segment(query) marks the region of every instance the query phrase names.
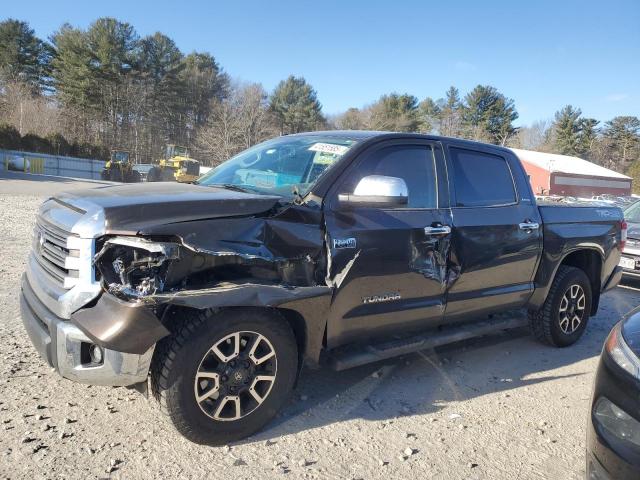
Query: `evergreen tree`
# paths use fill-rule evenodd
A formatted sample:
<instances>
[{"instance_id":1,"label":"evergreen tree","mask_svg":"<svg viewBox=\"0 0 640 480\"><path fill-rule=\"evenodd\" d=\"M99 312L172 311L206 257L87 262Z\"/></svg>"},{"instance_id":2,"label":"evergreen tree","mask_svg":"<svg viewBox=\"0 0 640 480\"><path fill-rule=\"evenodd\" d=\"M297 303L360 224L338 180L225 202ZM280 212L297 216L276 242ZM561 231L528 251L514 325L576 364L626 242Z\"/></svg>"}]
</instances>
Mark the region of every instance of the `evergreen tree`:
<instances>
[{"instance_id":1,"label":"evergreen tree","mask_svg":"<svg viewBox=\"0 0 640 480\"><path fill-rule=\"evenodd\" d=\"M580 122L581 110L568 104L555 114L555 120L552 128L554 137L554 148L557 153L567 155L579 155L581 144L580 138L581 120Z\"/></svg>"},{"instance_id":2,"label":"evergreen tree","mask_svg":"<svg viewBox=\"0 0 640 480\"><path fill-rule=\"evenodd\" d=\"M640 159L633 162L628 169L626 173L628 176L632 177L632 188L634 194L640 194Z\"/></svg>"},{"instance_id":3,"label":"evergreen tree","mask_svg":"<svg viewBox=\"0 0 640 480\"><path fill-rule=\"evenodd\" d=\"M27 84L36 92L46 90L49 86L50 64L53 51L50 45L37 38L27 22L10 19L0 22L0 79L23 82Z\"/></svg>"},{"instance_id":4,"label":"evergreen tree","mask_svg":"<svg viewBox=\"0 0 640 480\"><path fill-rule=\"evenodd\" d=\"M421 123L418 110L418 100L414 95L393 93L388 95L384 95L375 103L370 108L371 115L369 123L370 129L402 132L414 132L418 131Z\"/></svg>"},{"instance_id":5,"label":"evergreen tree","mask_svg":"<svg viewBox=\"0 0 640 480\"><path fill-rule=\"evenodd\" d=\"M496 144L505 145L507 141L517 130L512 123L519 117L513 100L506 97L491 86L478 85L465 96L465 103L462 110L464 126L467 131L467 136L475 140L485 141Z\"/></svg>"},{"instance_id":6,"label":"evergreen tree","mask_svg":"<svg viewBox=\"0 0 640 480\"><path fill-rule=\"evenodd\" d=\"M578 154L582 157L589 160L592 159L598 138L598 133L597 126L600 122L598 120L591 118L581 118L578 125L579 131L579 135Z\"/></svg>"},{"instance_id":7,"label":"evergreen tree","mask_svg":"<svg viewBox=\"0 0 640 480\"><path fill-rule=\"evenodd\" d=\"M184 132L186 107L184 102L185 90L181 75L185 67L182 54L173 41L165 35L158 32L142 39L139 46L138 69L136 73L142 81L145 101L143 109L147 130L151 132L151 138L158 139L172 140L179 143ZM149 145L157 153L161 153L164 142L156 142L155 146Z\"/></svg>"},{"instance_id":8,"label":"evergreen tree","mask_svg":"<svg viewBox=\"0 0 640 480\"><path fill-rule=\"evenodd\" d=\"M184 68L180 74L184 87L184 100L186 104L187 120L195 129L207 123L212 100L222 101L228 95L230 88L228 75L224 73L212 55L205 53L199 53L193 52L183 58Z\"/></svg>"},{"instance_id":9,"label":"evergreen tree","mask_svg":"<svg viewBox=\"0 0 640 480\"><path fill-rule=\"evenodd\" d=\"M462 105L459 94L459 90L453 86L451 86L446 93L446 98L443 100L439 100L438 103L440 110L439 114L440 134L445 136L456 137L461 136L461 127Z\"/></svg>"},{"instance_id":10,"label":"evergreen tree","mask_svg":"<svg viewBox=\"0 0 640 480\"><path fill-rule=\"evenodd\" d=\"M315 130L326 122L321 112L321 105L317 98L316 91L308 84L304 78L291 75L279 83L270 97L270 107L279 126L281 134L296 133L309 130Z\"/></svg>"},{"instance_id":11,"label":"evergreen tree","mask_svg":"<svg viewBox=\"0 0 640 480\"><path fill-rule=\"evenodd\" d=\"M86 33L65 23L52 37L56 52L52 62L53 69L52 73L55 90L58 97L64 105L75 107L81 110L91 108L93 95L92 88L93 82L91 68L91 55L86 43Z\"/></svg>"},{"instance_id":12,"label":"evergreen tree","mask_svg":"<svg viewBox=\"0 0 640 480\"><path fill-rule=\"evenodd\" d=\"M618 116L607 122L606 122L603 134L605 141L608 141L613 163L620 169L626 168L628 164L634 161L640 160L640 118L633 116Z\"/></svg>"},{"instance_id":13,"label":"evergreen tree","mask_svg":"<svg viewBox=\"0 0 640 480\"><path fill-rule=\"evenodd\" d=\"M420 130L427 133L431 133L434 130L438 130L440 126L440 122L439 119L441 115L441 109L437 103L431 98L427 97L419 104L418 108L419 112L418 112L421 124L420 126Z\"/></svg>"}]
</instances>

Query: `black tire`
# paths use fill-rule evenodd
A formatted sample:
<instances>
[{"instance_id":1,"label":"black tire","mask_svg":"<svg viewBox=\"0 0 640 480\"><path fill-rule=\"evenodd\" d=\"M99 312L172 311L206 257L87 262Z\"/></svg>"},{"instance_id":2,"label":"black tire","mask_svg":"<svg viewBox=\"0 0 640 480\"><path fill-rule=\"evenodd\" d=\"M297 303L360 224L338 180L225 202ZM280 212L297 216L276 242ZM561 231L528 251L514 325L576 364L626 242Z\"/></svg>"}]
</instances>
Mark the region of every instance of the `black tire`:
<instances>
[{"instance_id":1,"label":"black tire","mask_svg":"<svg viewBox=\"0 0 640 480\"><path fill-rule=\"evenodd\" d=\"M176 181L174 169L166 168L161 171L161 181L167 182Z\"/></svg>"},{"instance_id":2,"label":"black tire","mask_svg":"<svg viewBox=\"0 0 640 480\"><path fill-rule=\"evenodd\" d=\"M127 175L126 178L126 182L129 183L136 183L141 182L141 177L140 172L139 172L135 170L130 170Z\"/></svg>"},{"instance_id":3,"label":"black tire","mask_svg":"<svg viewBox=\"0 0 640 480\"><path fill-rule=\"evenodd\" d=\"M160 181L160 169L155 166L150 168L147 174L147 182L156 182Z\"/></svg>"},{"instance_id":4,"label":"black tire","mask_svg":"<svg viewBox=\"0 0 640 480\"><path fill-rule=\"evenodd\" d=\"M110 172L110 180L116 182L123 182L122 171L118 168L112 168Z\"/></svg>"},{"instance_id":5,"label":"black tire","mask_svg":"<svg viewBox=\"0 0 640 480\"><path fill-rule=\"evenodd\" d=\"M583 270L573 267L561 265L558 269L545 301L541 309L536 311L529 311L529 321L531 330L534 337L541 342L557 347L565 347L574 344L583 334L586 328L591 310L592 298L591 283ZM576 306L571 310L572 292L577 292ZM582 294L584 294L584 303L579 303ZM579 317L579 323L575 324L574 316ZM570 306L565 306L564 297ZM567 307L571 316L567 313Z\"/></svg>"},{"instance_id":6,"label":"black tire","mask_svg":"<svg viewBox=\"0 0 640 480\"><path fill-rule=\"evenodd\" d=\"M151 368L151 390L163 411L178 431L188 439L196 443L210 445L222 445L245 438L259 430L272 419L287 400L294 386L298 365L297 343L290 325L275 312L256 309L233 309L216 312L210 310L193 312L180 320L172 334L158 343ZM275 353L276 369L272 372L275 377L264 397L264 401L252 410L248 408L246 416L233 420L229 419L219 420L206 413L196 399L199 387L196 381L196 374L200 372L204 361L218 342L237 332L254 332L266 338ZM223 403L229 393L226 388L235 388L219 382L220 391L226 393L201 403L214 402ZM239 397L243 395L251 401L244 385L244 393L233 393Z\"/></svg>"}]
</instances>

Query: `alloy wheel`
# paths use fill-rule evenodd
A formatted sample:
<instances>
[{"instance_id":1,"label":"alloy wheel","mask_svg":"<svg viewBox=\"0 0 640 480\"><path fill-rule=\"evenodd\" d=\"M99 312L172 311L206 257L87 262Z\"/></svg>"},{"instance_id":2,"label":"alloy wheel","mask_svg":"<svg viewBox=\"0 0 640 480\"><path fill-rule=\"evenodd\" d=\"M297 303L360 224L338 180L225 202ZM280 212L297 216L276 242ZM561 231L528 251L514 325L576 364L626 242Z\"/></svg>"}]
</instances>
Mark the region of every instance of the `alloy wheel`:
<instances>
[{"instance_id":1,"label":"alloy wheel","mask_svg":"<svg viewBox=\"0 0 640 480\"><path fill-rule=\"evenodd\" d=\"M584 317L586 302L586 296L582 287L577 284L572 284L566 291L561 300L559 310L559 325L562 332L569 335L574 333L580 326Z\"/></svg>"},{"instance_id":2,"label":"alloy wheel","mask_svg":"<svg viewBox=\"0 0 640 480\"><path fill-rule=\"evenodd\" d=\"M196 401L203 412L216 421L235 421L248 415L260 406L268 396L276 380L277 358L274 347L264 335L250 331L240 331L227 335L215 343L204 355L197 370L194 382L194 392Z\"/></svg>"}]
</instances>

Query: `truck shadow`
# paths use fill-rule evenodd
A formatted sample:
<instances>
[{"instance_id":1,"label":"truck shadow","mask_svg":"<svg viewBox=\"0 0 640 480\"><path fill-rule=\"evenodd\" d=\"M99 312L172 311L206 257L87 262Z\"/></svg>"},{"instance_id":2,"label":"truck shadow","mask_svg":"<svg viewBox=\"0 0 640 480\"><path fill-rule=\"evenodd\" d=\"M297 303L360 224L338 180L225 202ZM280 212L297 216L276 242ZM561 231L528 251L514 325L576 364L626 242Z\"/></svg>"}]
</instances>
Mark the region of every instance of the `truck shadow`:
<instances>
[{"instance_id":1,"label":"truck shadow","mask_svg":"<svg viewBox=\"0 0 640 480\"><path fill-rule=\"evenodd\" d=\"M553 373L556 369L598 356L608 333L617 321L640 304L640 281L628 282L603 296L598 314L590 320L586 333L578 343L569 348L559 349L542 345L529 336L527 329L517 329L368 365L341 372L335 372L327 368L315 371L306 370L302 375L291 402L265 430L247 440L246 443L270 439L357 418L374 421L390 420L403 416L417 416L437 413L446 406L484 395L500 393L506 403L511 393L540 383L592 374L592 366L572 368L578 371L567 375L557 375ZM590 385L584 394L589 395Z\"/></svg>"}]
</instances>

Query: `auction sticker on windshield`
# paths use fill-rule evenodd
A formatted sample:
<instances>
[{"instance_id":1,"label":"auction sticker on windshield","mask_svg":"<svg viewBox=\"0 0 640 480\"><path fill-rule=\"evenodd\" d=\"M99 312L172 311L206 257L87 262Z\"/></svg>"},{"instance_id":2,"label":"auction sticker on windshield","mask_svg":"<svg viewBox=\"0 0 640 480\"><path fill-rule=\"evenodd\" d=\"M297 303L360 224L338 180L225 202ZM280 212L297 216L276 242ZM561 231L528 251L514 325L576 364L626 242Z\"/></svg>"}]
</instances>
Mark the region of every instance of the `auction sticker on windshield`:
<instances>
[{"instance_id":1,"label":"auction sticker on windshield","mask_svg":"<svg viewBox=\"0 0 640 480\"><path fill-rule=\"evenodd\" d=\"M340 145L325 143L315 143L307 150L325 153L329 153L338 155L342 155L347 152L349 148L348 146Z\"/></svg>"}]
</instances>

